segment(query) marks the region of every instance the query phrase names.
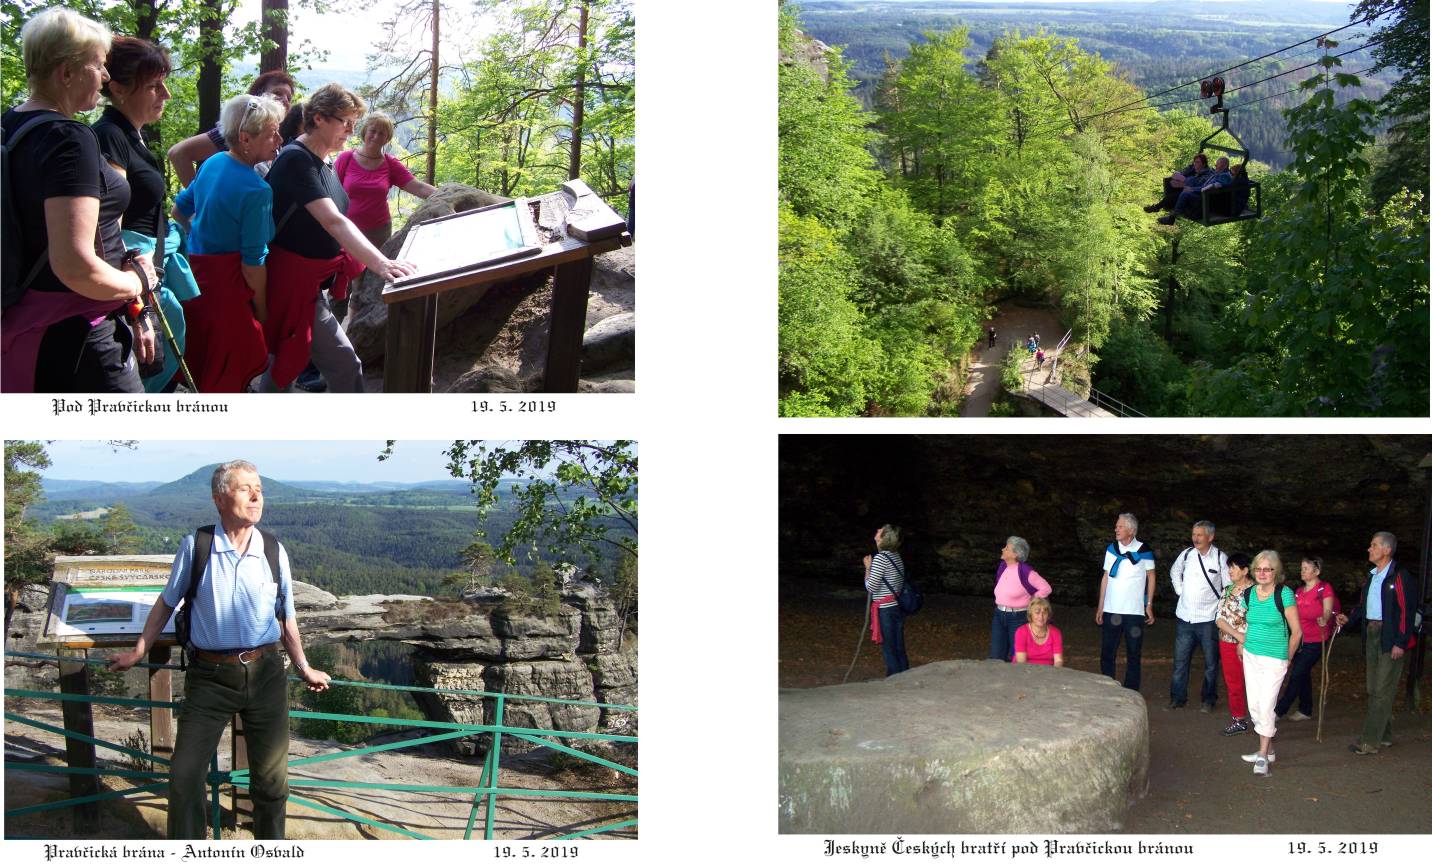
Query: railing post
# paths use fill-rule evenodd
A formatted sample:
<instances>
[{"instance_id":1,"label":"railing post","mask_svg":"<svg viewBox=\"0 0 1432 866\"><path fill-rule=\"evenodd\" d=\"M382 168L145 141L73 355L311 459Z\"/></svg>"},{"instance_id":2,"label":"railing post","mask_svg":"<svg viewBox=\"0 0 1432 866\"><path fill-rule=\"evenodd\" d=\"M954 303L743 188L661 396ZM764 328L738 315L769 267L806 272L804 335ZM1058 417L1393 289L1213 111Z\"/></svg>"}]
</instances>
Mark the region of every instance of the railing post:
<instances>
[{"instance_id":1,"label":"railing post","mask_svg":"<svg viewBox=\"0 0 1432 866\"><path fill-rule=\"evenodd\" d=\"M231 772L248 768L246 737L244 731L241 715L235 714L232 720L232 755ZM242 811L248 811L252 816L252 806L248 793L248 788L235 785L231 789L231 800L233 827L237 829L239 825L239 816Z\"/></svg>"},{"instance_id":2,"label":"railing post","mask_svg":"<svg viewBox=\"0 0 1432 866\"><path fill-rule=\"evenodd\" d=\"M172 676L170 670L158 666L170 664L171 648L166 645L151 648L147 661L156 666L148 671L149 700L159 702L169 702L173 701ZM172 760L174 739L173 710L167 707L150 707L150 750L155 756Z\"/></svg>"},{"instance_id":3,"label":"railing post","mask_svg":"<svg viewBox=\"0 0 1432 866\"><path fill-rule=\"evenodd\" d=\"M496 789L500 774L500 757L502 728L504 724L505 708L505 695L499 693L496 699L495 716L496 729L493 734L489 758L491 762L491 773L489 777L489 787ZM484 840L490 840L494 838L494 820L496 795L495 790L488 794L485 817Z\"/></svg>"},{"instance_id":4,"label":"railing post","mask_svg":"<svg viewBox=\"0 0 1432 866\"><path fill-rule=\"evenodd\" d=\"M60 672L59 683L61 692L80 695L90 695L86 649L61 646L57 651ZM62 701L63 728L90 737L94 736L92 704L88 701ZM66 761L70 768L94 769L95 765L95 748L93 744L66 737ZM92 834L99 826L99 807L97 801L72 806L75 831ZM72 774L69 779L70 794L74 798L95 795L99 790L99 777L94 775Z\"/></svg>"}]
</instances>

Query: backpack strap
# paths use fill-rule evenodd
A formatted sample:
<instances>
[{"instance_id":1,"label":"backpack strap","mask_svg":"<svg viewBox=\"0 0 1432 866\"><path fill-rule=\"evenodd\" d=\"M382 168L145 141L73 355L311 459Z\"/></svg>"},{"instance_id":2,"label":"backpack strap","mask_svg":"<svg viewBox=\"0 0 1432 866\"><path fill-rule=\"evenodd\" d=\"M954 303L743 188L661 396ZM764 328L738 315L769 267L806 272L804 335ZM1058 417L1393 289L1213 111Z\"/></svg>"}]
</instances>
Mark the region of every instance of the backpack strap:
<instances>
[{"instance_id":1,"label":"backpack strap","mask_svg":"<svg viewBox=\"0 0 1432 866\"><path fill-rule=\"evenodd\" d=\"M887 560L902 578L902 582L906 579L902 566L886 551L881 551L880 554L885 556ZM881 580L890 595L899 597L890 584L887 578L882 573Z\"/></svg>"},{"instance_id":2,"label":"backpack strap","mask_svg":"<svg viewBox=\"0 0 1432 866\"><path fill-rule=\"evenodd\" d=\"M15 148L30 132L60 121L79 122L57 112L45 111L23 123L8 138L0 131L0 146L3 146L4 158L4 173L8 182L11 176L9 162ZM47 246L41 250L35 262L18 283L18 294L23 294L38 277L49 262L49 251ZM7 220L16 219L18 226L18 215L12 212L13 206L11 193L7 183L5 208Z\"/></svg>"},{"instance_id":3,"label":"backpack strap","mask_svg":"<svg viewBox=\"0 0 1432 866\"><path fill-rule=\"evenodd\" d=\"M279 556L279 543L276 537L265 530L256 527L264 542L265 558L269 566L272 578L277 588L275 613L276 617L280 622L285 619L284 613L286 606L286 600L280 577Z\"/></svg>"}]
</instances>

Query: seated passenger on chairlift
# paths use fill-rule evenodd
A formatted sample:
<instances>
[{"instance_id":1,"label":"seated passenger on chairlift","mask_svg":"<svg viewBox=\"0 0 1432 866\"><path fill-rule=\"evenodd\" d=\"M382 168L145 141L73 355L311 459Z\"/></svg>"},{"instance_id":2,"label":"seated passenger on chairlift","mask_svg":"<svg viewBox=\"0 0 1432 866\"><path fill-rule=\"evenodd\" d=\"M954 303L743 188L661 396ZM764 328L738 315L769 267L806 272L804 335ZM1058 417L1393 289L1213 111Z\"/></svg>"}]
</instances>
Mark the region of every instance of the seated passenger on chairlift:
<instances>
[{"instance_id":1,"label":"seated passenger on chairlift","mask_svg":"<svg viewBox=\"0 0 1432 866\"><path fill-rule=\"evenodd\" d=\"M1158 219L1159 223L1166 225L1174 224L1176 216L1183 215L1186 219L1199 220L1203 219L1203 207L1202 190L1229 187L1233 185L1234 179L1229 167L1229 160L1225 157L1220 157L1215 164L1215 171L1204 180L1191 182L1185 187L1178 197L1172 213Z\"/></svg>"},{"instance_id":2,"label":"seated passenger on chairlift","mask_svg":"<svg viewBox=\"0 0 1432 866\"><path fill-rule=\"evenodd\" d=\"M1192 182L1195 186L1203 182L1212 173L1208 166L1207 156L1203 153L1197 153L1190 164L1181 171L1174 172L1163 180L1164 195L1159 202L1143 207L1148 214L1161 210L1169 211L1174 208L1180 193Z\"/></svg>"}]
</instances>

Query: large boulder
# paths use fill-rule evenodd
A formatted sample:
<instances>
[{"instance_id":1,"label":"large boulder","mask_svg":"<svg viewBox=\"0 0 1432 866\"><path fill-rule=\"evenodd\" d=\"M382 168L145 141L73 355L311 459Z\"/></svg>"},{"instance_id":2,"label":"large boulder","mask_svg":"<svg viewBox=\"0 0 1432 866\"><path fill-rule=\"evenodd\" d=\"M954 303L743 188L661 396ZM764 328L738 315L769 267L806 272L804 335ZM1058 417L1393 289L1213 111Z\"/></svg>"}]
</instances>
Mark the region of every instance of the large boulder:
<instances>
[{"instance_id":1,"label":"large boulder","mask_svg":"<svg viewBox=\"0 0 1432 866\"><path fill-rule=\"evenodd\" d=\"M944 661L917 667L882 681L781 692L779 698L779 831L828 834L1029 834L1100 833L1120 830L1128 807L1147 792L1149 741L1146 706L1142 697L1106 677L1064 668L985 661Z\"/></svg>"},{"instance_id":2,"label":"large boulder","mask_svg":"<svg viewBox=\"0 0 1432 866\"><path fill-rule=\"evenodd\" d=\"M506 726L577 732L595 731L601 718L601 709L591 704L595 702L593 678L585 660L575 659L570 661L544 660L490 666L484 671L488 690L506 693L503 721ZM504 738L503 753L516 753L538 748L537 744L513 736ZM549 701L526 701L516 696L536 696L586 702L581 704L556 703ZM590 741L559 737L560 742L578 746L590 745ZM489 722L495 721L495 702L490 702Z\"/></svg>"}]
</instances>

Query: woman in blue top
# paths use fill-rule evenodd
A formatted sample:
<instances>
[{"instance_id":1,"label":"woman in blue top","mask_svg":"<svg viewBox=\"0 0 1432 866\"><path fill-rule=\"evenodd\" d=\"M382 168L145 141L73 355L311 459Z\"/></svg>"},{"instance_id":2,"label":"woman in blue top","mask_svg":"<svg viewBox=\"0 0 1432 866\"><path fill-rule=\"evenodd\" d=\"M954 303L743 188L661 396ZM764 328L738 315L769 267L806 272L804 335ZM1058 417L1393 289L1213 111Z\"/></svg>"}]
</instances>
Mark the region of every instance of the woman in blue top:
<instances>
[{"instance_id":1,"label":"woman in blue top","mask_svg":"<svg viewBox=\"0 0 1432 866\"><path fill-rule=\"evenodd\" d=\"M1280 558L1274 550L1263 550L1254 557L1251 568L1255 582L1245 593L1240 606L1246 611L1247 631L1233 635L1240 642L1249 712L1260 740L1259 751L1241 756L1254 765L1254 774L1266 776L1276 757L1272 744L1276 731L1275 703L1292 654L1301 643L1301 629L1293 591L1281 585L1283 574ZM1281 606L1273 593L1281 595Z\"/></svg>"},{"instance_id":2,"label":"woman in blue top","mask_svg":"<svg viewBox=\"0 0 1432 866\"><path fill-rule=\"evenodd\" d=\"M186 227L191 265L200 287L200 296L184 304L190 332L184 356L201 393L231 393L241 391L268 366L268 351L261 324L267 316L267 276L265 261L274 231L271 187L253 170L256 164L273 158L280 142L278 128L285 112L281 104L270 97L243 95L227 101L220 118L230 149L203 162L196 179L177 196L173 215Z\"/></svg>"}]
</instances>

